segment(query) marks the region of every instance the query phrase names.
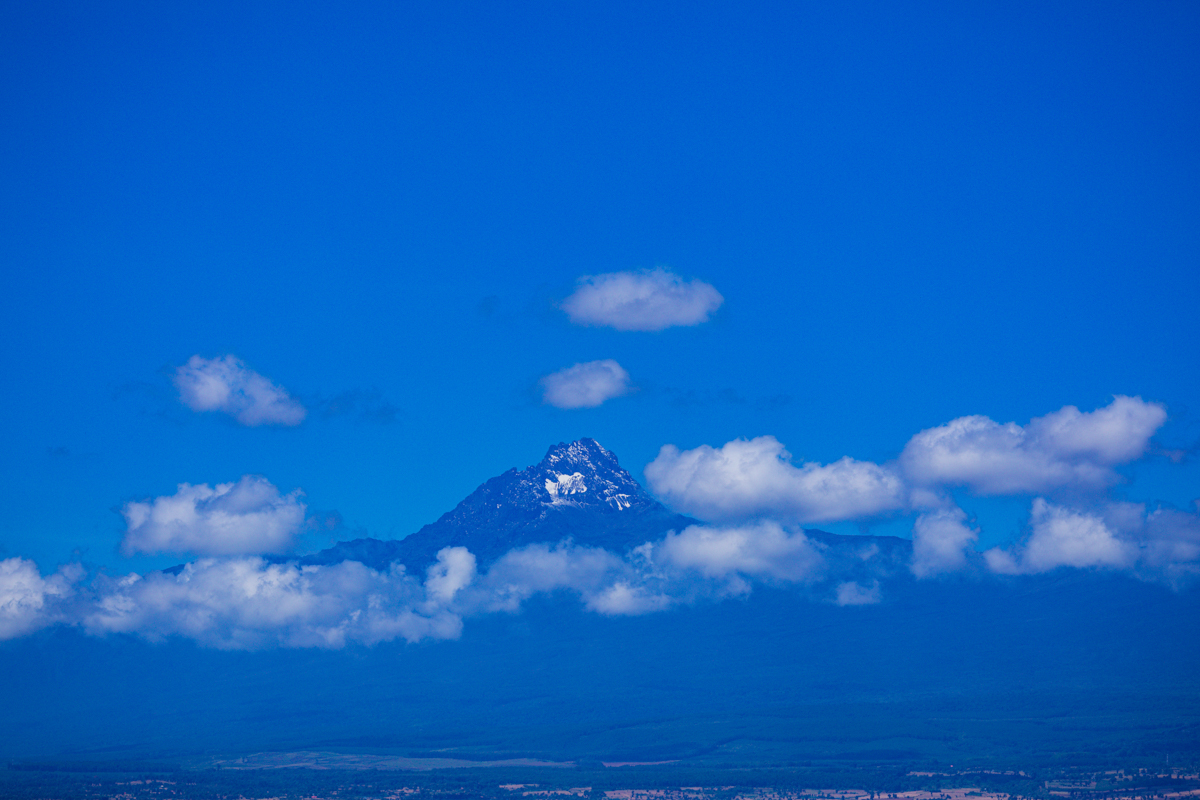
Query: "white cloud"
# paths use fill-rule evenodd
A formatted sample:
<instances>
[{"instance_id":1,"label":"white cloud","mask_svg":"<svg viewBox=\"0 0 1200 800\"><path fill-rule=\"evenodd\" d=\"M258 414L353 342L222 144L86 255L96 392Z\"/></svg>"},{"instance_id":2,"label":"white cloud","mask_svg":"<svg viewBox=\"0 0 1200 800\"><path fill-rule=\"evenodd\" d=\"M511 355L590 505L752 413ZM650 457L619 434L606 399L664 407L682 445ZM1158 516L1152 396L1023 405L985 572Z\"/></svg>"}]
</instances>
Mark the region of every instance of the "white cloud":
<instances>
[{"instance_id":1,"label":"white cloud","mask_svg":"<svg viewBox=\"0 0 1200 800\"><path fill-rule=\"evenodd\" d=\"M1041 498L1034 499L1030 518L1031 534L1023 546L1007 551L995 547L984 554L989 567L997 573L1036 573L1049 571L1064 566L1079 568L1103 567L1120 569L1133 567L1139 556L1136 544L1123 538L1107 524L1101 514L1075 510L1052 504Z\"/></svg>"},{"instance_id":2,"label":"white cloud","mask_svg":"<svg viewBox=\"0 0 1200 800\"><path fill-rule=\"evenodd\" d=\"M878 580L869 585L864 585L857 582L845 582L837 585L835 603L840 606L868 605L879 603L883 597Z\"/></svg>"},{"instance_id":3,"label":"white cloud","mask_svg":"<svg viewBox=\"0 0 1200 800\"><path fill-rule=\"evenodd\" d=\"M967 514L955 506L926 512L916 518L913 529L913 561L911 567L913 573L920 578L928 577L942 573L958 571L967 565L966 550L978 539L978 532L965 525Z\"/></svg>"},{"instance_id":4,"label":"white cloud","mask_svg":"<svg viewBox=\"0 0 1200 800\"><path fill-rule=\"evenodd\" d=\"M1160 508L1149 513L1141 527L1143 560L1149 567L1166 570L1170 577L1182 577L1184 573L1193 577L1200 569L1200 516L1173 509Z\"/></svg>"},{"instance_id":5,"label":"white cloud","mask_svg":"<svg viewBox=\"0 0 1200 800\"><path fill-rule=\"evenodd\" d=\"M53 575L44 579L33 561L17 557L0 560L0 641L23 635L51 624L63 618L59 603L73 594L73 585L82 575L82 569L77 565L66 566Z\"/></svg>"},{"instance_id":6,"label":"white cloud","mask_svg":"<svg viewBox=\"0 0 1200 800\"><path fill-rule=\"evenodd\" d=\"M826 465L808 462L799 467L790 464L790 455L773 436L764 436L749 440L734 440L717 449L705 445L686 452L667 444L644 470L651 489L676 509L709 520L732 520L767 517L796 522L815 522L861 518L907 507L907 490L903 481L889 468L848 458Z\"/></svg>"},{"instance_id":7,"label":"white cloud","mask_svg":"<svg viewBox=\"0 0 1200 800\"><path fill-rule=\"evenodd\" d=\"M611 273L581 278L579 287L561 305L575 325L609 326L622 331L656 331L675 326L693 326L706 321L723 303L723 298L712 285L698 280L684 281L680 276L661 268L647 271Z\"/></svg>"},{"instance_id":8,"label":"white cloud","mask_svg":"<svg viewBox=\"0 0 1200 800\"><path fill-rule=\"evenodd\" d=\"M476 573L476 558L466 547L445 547L438 552L436 563L428 568L425 587L431 601L442 605L450 603L458 592L474 580Z\"/></svg>"},{"instance_id":9,"label":"white cloud","mask_svg":"<svg viewBox=\"0 0 1200 800\"><path fill-rule=\"evenodd\" d=\"M967 486L983 495L996 495L1045 492L1060 488L1101 488L1119 480L1112 467L1138 458L1146 451L1151 436L1166 420L1166 410L1161 404L1146 402L1137 397L1116 396L1109 406L1084 414L1072 405L1022 426L1012 423L1001 425L984 416L961 417L946 424L920 432L909 441L899 459L906 477L918 485Z\"/></svg>"},{"instance_id":10,"label":"white cloud","mask_svg":"<svg viewBox=\"0 0 1200 800\"><path fill-rule=\"evenodd\" d=\"M690 526L680 533L670 532L653 550L654 562L673 569L693 570L709 578L724 578L734 574L785 581L799 581L811 578L823 563L822 555L802 533L789 534L776 522L764 521L748 526L719 528L700 526Z\"/></svg>"},{"instance_id":11,"label":"white cloud","mask_svg":"<svg viewBox=\"0 0 1200 800\"><path fill-rule=\"evenodd\" d=\"M292 426L300 424L306 416L306 409L281 387L248 367L232 354L210 360L194 354L185 365L177 368L174 380L182 402L194 411L221 411L233 417L246 427L266 424Z\"/></svg>"},{"instance_id":12,"label":"white cloud","mask_svg":"<svg viewBox=\"0 0 1200 800\"><path fill-rule=\"evenodd\" d=\"M93 634L132 633L154 640L179 635L221 649L255 649L272 646L340 648L350 643L373 644L400 638L410 641L458 638L462 628L462 617L446 607L467 562L457 553L443 551L424 587L398 566L381 573L352 560L329 566L298 567L295 563L271 564L260 558L203 559L187 564L179 574L154 573L144 576L133 574L117 580L101 578L92 611L83 619L86 629Z\"/></svg>"},{"instance_id":13,"label":"white cloud","mask_svg":"<svg viewBox=\"0 0 1200 800\"><path fill-rule=\"evenodd\" d=\"M577 593L589 607L615 609L620 604L600 599L624 578L627 582L634 577L629 564L614 554L604 549L578 546L565 542L556 545L535 544L511 550L495 562L489 570L462 600L463 607L491 611L517 611L523 602L536 594L567 590Z\"/></svg>"},{"instance_id":14,"label":"white cloud","mask_svg":"<svg viewBox=\"0 0 1200 800\"><path fill-rule=\"evenodd\" d=\"M245 476L235 483L218 484L215 488L206 485L179 484L176 494L147 501L126 503L122 510L128 527L121 547L126 554L163 552L190 553L201 555L234 555L284 552L289 549L304 520L305 506L300 499L302 493L297 489L283 496L276 487L260 476Z\"/></svg>"},{"instance_id":15,"label":"white cloud","mask_svg":"<svg viewBox=\"0 0 1200 800\"><path fill-rule=\"evenodd\" d=\"M1045 572L1060 567L1126 569L1144 579L1164 582L1179 587L1200 579L1200 515L1163 507L1149 511L1144 504L1125 502L1103 503L1087 509L1075 509L1053 504L1037 497L1033 503L1030 519L1031 532L1027 540L1008 549L994 548L984 553L989 569L1000 574L1023 574Z\"/></svg>"},{"instance_id":16,"label":"white cloud","mask_svg":"<svg viewBox=\"0 0 1200 800\"><path fill-rule=\"evenodd\" d=\"M570 409L597 407L607 400L628 393L630 376L615 360L606 359L591 362L579 363L544 377L540 382L543 388L543 402L559 408Z\"/></svg>"},{"instance_id":17,"label":"white cloud","mask_svg":"<svg viewBox=\"0 0 1200 800\"><path fill-rule=\"evenodd\" d=\"M668 595L654 592L646 587L632 584L622 581L618 581L586 598L586 606L589 610L609 616L632 616L655 612L665 609L675 601Z\"/></svg>"}]
</instances>

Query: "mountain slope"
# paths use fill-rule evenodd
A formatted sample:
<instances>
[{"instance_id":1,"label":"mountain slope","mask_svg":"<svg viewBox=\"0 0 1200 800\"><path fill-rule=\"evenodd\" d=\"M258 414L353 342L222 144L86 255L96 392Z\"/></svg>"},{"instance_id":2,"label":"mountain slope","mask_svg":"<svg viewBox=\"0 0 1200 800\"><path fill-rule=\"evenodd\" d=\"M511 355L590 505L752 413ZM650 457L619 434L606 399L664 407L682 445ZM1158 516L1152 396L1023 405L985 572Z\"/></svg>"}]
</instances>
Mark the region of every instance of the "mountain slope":
<instances>
[{"instance_id":1,"label":"mountain slope","mask_svg":"<svg viewBox=\"0 0 1200 800\"><path fill-rule=\"evenodd\" d=\"M620 553L649 540L660 538L669 530L681 530L697 521L672 512L651 497L619 463L616 456L589 437L551 447L542 461L523 470L513 469L484 483L452 510L403 540L385 541L367 538L339 543L333 547L302 559L303 564L330 564L352 559L379 569L397 560L413 571L422 569L435 560L437 551L448 546L466 546L483 567L513 548L534 543L554 543L568 538L580 545L601 547Z\"/></svg>"}]
</instances>

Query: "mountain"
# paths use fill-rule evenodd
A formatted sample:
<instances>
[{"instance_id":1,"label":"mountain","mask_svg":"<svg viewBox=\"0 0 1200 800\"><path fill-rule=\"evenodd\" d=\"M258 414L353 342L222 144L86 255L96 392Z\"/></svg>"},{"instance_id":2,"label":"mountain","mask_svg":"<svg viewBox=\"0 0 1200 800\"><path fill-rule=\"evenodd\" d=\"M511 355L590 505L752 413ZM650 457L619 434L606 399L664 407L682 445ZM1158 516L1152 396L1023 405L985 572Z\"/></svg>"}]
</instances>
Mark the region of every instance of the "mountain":
<instances>
[{"instance_id":1,"label":"mountain","mask_svg":"<svg viewBox=\"0 0 1200 800\"><path fill-rule=\"evenodd\" d=\"M449 512L404 539L387 541L368 538L347 541L302 559L302 564L332 564L351 559L380 569L397 560L414 572L435 561L437 552L447 546L467 546L483 568L513 548L535 543L553 543L569 538L577 544L604 548L619 553L664 535L668 530L681 530L698 521L672 512L651 497L619 463L617 456L591 438L585 438L552 446L540 462L520 471L514 468L485 482Z\"/></svg>"}]
</instances>

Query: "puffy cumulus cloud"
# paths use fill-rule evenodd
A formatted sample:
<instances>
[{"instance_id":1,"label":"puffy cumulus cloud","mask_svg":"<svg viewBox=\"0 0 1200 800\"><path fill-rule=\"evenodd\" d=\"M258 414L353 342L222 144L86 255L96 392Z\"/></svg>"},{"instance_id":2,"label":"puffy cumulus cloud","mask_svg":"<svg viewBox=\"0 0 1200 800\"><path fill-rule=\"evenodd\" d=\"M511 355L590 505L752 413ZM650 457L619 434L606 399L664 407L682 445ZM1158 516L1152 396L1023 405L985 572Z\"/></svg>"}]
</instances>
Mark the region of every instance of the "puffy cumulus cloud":
<instances>
[{"instance_id":1,"label":"puffy cumulus cloud","mask_svg":"<svg viewBox=\"0 0 1200 800\"><path fill-rule=\"evenodd\" d=\"M247 426L272 425L296 426L306 417L306 409L283 388L248 367L232 354L210 360L194 354L185 365L177 368L173 381L179 392L181 401L194 411L221 411L233 417L240 423Z\"/></svg>"},{"instance_id":2,"label":"puffy cumulus cloud","mask_svg":"<svg viewBox=\"0 0 1200 800\"><path fill-rule=\"evenodd\" d=\"M543 389L543 403L560 408L572 409L597 407L608 400L628 393L630 376L615 360L606 359L591 362L579 363L544 377L540 382Z\"/></svg>"},{"instance_id":3,"label":"puffy cumulus cloud","mask_svg":"<svg viewBox=\"0 0 1200 800\"><path fill-rule=\"evenodd\" d=\"M34 562L20 557L14 557L0 561L0 640L9 639L26 634L64 619L63 602L74 594L74 584L83 576L83 569L77 565L68 565L49 577L43 577Z\"/></svg>"},{"instance_id":4,"label":"puffy cumulus cloud","mask_svg":"<svg viewBox=\"0 0 1200 800\"><path fill-rule=\"evenodd\" d=\"M813 577L823 564L821 553L801 532L788 534L777 522L765 521L752 525L737 527L718 527L690 526L680 533L670 532L653 550L654 562L665 567L680 570L692 570L710 578L726 578L734 575L782 581L802 581ZM743 584L738 583L737 589L749 588Z\"/></svg>"},{"instance_id":5,"label":"puffy cumulus cloud","mask_svg":"<svg viewBox=\"0 0 1200 800\"><path fill-rule=\"evenodd\" d=\"M798 467L790 463L790 455L772 435L732 441L719 448L704 445L686 452L667 444L644 470L651 489L673 507L706 520L721 521L768 517L794 522L818 522L868 517L907 507L908 490L903 480L891 468L848 458L825 465L809 462Z\"/></svg>"},{"instance_id":6,"label":"puffy cumulus cloud","mask_svg":"<svg viewBox=\"0 0 1200 800\"><path fill-rule=\"evenodd\" d=\"M340 648L350 643L372 644L402 638L408 641L458 638L462 629L462 617L450 607L455 596L474 574L474 558L463 548L447 548L440 552L423 585L397 565L384 573L352 561L326 566L298 566L294 563L272 564L260 558L201 559L186 565L176 574L162 573L98 579L94 603L82 622L91 634L132 633L153 640L180 635L220 649L257 649L270 646Z\"/></svg>"},{"instance_id":7,"label":"puffy cumulus cloud","mask_svg":"<svg viewBox=\"0 0 1200 800\"><path fill-rule=\"evenodd\" d=\"M995 495L1045 492L1064 487L1097 488L1113 484L1118 478L1112 467L1138 458L1146 451L1151 437L1166 420L1165 407L1136 397L1116 396L1110 405L1085 414L1072 405L1035 420L1023 427L1011 422L1002 425L984 416L964 416L946 424L920 432L909 441L899 459L906 477L917 485L966 486L982 494Z\"/></svg>"},{"instance_id":8,"label":"puffy cumulus cloud","mask_svg":"<svg viewBox=\"0 0 1200 800\"><path fill-rule=\"evenodd\" d=\"M958 507L928 511L918 516L912 529L913 549L912 571L919 579L943 573L959 571L967 566L967 551L977 540L979 532L966 525L966 514Z\"/></svg>"},{"instance_id":9,"label":"puffy cumulus cloud","mask_svg":"<svg viewBox=\"0 0 1200 800\"><path fill-rule=\"evenodd\" d=\"M157 497L147 501L126 503L121 510L128 527L121 546L126 554L166 552L206 555L239 555L283 552L290 548L304 521L305 507L298 489L285 495L263 477L245 476L236 482L220 484L216 486L180 484L175 495Z\"/></svg>"},{"instance_id":10,"label":"puffy cumulus cloud","mask_svg":"<svg viewBox=\"0 0 1200 800\"><path fill-rule=\"evenodd\" d=\"M882 593L877 580L868 585L855 582L842 582L836 588L835 601L838 606L855 606L876 604L882 601Z\"/></svg>"},{"instance_id":11,"label":"puffy cumulus cloud","mask_svg":"<svg viewBox=\"0 0 1200 800\"><path fill-rule=\"evenodd\" d=\"M685 281L679 276L662 268L639 272L620 272L583 277L576 291L561 304L572 322L579 325L608 326L623 331L657 331L676 326L693 326L706 321L722 304L724 299L712 285L698 280Z\"/></svg>"},{"instance_id":12,"label":"puffy cumulus cloud","mask_svg":"<svg viewBox=\"0 0 1200 800\"><path fill-rule=\"evenodd\" d=\"M1026 540L1008 549L994 548L984 553L987 565L994 572L1005 574L1025 574L1045 572L1061 567L1117 569L1126 570L1143 579L1164 582L1178 588L1200 579L1200 515L1165 507L1150 509L1144 504L1125 502L1104 503L1090 509L1075 509L1050 503L1041 497L1033 501L1030 522L1030 533Z\"/></svg>"},{"instance_id":13,"label":"puffy cumulus cloud","mask_svg":"<svg viewBox=\"0 0 1200 800\"><path fill-rule=\"evenodd\" d=\"M1046 572L1062 566L1081 568L1097 567L1108 568L1127 568L1133 566L1138 557L1137 547L1108 525L1101 514L1075 510L1052 504L1041 498L1036 498L1033 503L1030 521L1031 534L1022 547L1006 550L996 548L986 551L984 555L989 568L996 572L1009 574Z\"/></svg>"}]
</instances>

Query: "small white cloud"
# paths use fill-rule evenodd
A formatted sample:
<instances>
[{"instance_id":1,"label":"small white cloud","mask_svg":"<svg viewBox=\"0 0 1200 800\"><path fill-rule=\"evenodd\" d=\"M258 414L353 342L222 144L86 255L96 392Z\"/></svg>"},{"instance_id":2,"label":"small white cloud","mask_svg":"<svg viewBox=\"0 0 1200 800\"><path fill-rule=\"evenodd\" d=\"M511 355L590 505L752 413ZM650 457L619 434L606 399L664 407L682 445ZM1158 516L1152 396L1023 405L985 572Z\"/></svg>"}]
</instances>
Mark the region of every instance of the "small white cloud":
<instances>
[{"instance_id":1,"label":"small white cloud","mask_svg":"<svg viewBox=\"0 0 1200 800\"><path fill-rule=\"evenodd\" d=\"M685 281L680 276L661 268L639 272L620 272L583 277L577 290L563 302L562 307L574 324L594 326L609 326L621 331L657 331L676 326L693 326L708 320L710 315L720 307L724 299L712 285L698 280Z\"/></svg>"},{"instance_id":2,"label":"small white cloud","mask_svg":"<svg viewBox=\"0 0 1200 800\"><path fill-rule=\"evenodd\" d=\"M967 565L966 550L978 539L978 532L965 525L966 513L955 507L929 511L918 516L913 528L913 553L912 572L919 578L928 577L942 573L958 571Z\"/></svg>"},{"instance_id":3,"label":"small white cloud","mask_svg":"<svg viewBox=\"0 0 1200 800\"><path fill-rule=\"evenodd\" d=\"M609 616L635 616L663 610L673 603L672 598L664 594L652 592L643 586L633 585L624 581L618 581L586 598L584 603L589 610Z\"/></svg>"},{"instance_id":4,"label":"small white cloud","mask_svg":"<svg viewBox=\"0 0 1200 800\"><path fill-rule=\"evenodd\" d=\"M1146 451L1151 436L1166 420L1166 410L1161 404L1146 402L1137 397L1116 396L1109 406L1084 414L1072 405L1022 426L1010 422L1002 425L984 416L961 417L946 424L920 432L908 442L899 460L908 479L919 485L965 485L982 494L995 495L1043 492L1065 487L1080 488L1101 488L1119 480L1112 467L1138 458Z\"/></svg>"},{"instance_id":5,"label":"small white cloud","mask_svg":"<svg viewBox=\"0 0 1200 800\"><path fill-rule=\"evenodd\" d=\"M73 585L82 575L82 569L76 565L65 567L55 574L44 579L33 561L17 557L0 560L0 641L29 633L58 621L63 617L58 604L73 593Z\"/></svg>"},{"instance_id":6,"label":"small white cloud","mask_svg":"<svg viewBox=\"0 0 1200 800\"><path fill-rule=\"evenodd\" d=\"M824 562L820 554L801 531L790 535L776 522L764 521L753 525L722 528L692 526L677 534L671 531L654 550L654 562L673 569L694 570L709 578L724 578L733 574L784 581L799 581L811 578Z\"/></svg>"},{"instance_id":7,"label":"small white cloud","mask_svg":"<svg viewBox=\"0 0 1200 800\"><path fill-rule=\"evenodd\" d=\"M128 526L121 546L125 554L170 552L203 555L236 555L286 552L290 548L303 523L305 510L299 489L284 495L266 479L259 476L245 476L235 483L218 484L215 488L206 485L180 484L175 495L157 497L147 501L126 503L121 510Z\"/></svg>"},{"instance_id":8,"label":"small white cloud","mask_svg":"<svg viewBox=\"0 0 1200 800\"><path fill-rule=\"evenodd\" d=\"M425 584L426 592L432 602L443 605L450 603L458 592L470 583L476 576L476 558L466 547L445 547L437 553L435 564L429 567Z\"/></svg>"},{"instance_id":9,"label":"small white cloud","mask_svg":"<svg viewBox=\"0 0 1200 800\"><path fill-rule=\"evenodd\" d=\"M543 403L560 408L572 409L597 407L609 399L627 394L630 388L629 383L630 376L615 360L606 359L591 362L579 363L544 377L540 382L543 388Z\"/></svg>"},{"instance_id":10,"label":"small white cloud","mask_svg":"<svg viewBox=\"0 0 1200 800\"><path fill-rule=\"evenodd\" d=\"M876 604L881 602L882 596L879 583L877 580L868 586L855 582L845 582L838 585L836 589L836 604L840 606L851 606Z\"/></svg>"},{"instance_id":11,"label":"small white cloud","mask_svg":"<svg viewBox=\"0 0 1200 800\"><path fill-rule=\"evenodd\" d=\"M194 411L221 411L233 417L240 423L247 426L270 425L296 426L303 421L307 412L301 404L290 396L286 390L248 367L232 354L210 360L194 354L185 365L177 368L174 380L182 402Z\"/></svg>"},{"instance_id":12,"label":"small white cloud","mask_svg":"<svg viewBox=\"0 0 1200 800\"><path fill-rule=\"evenodd\" d=\"M796 522L820 522L868 517L907 507L907 489L903 481L889 468L848 458L826 465L807 463L799 467L790 464L790 455L773 436L764 436L749 440L734 440L717 449L706 445L685 452L667 444L644 470L651 489L676 509L709 520L732 520L767 517Z\"/></svg>"}]
</instances>

